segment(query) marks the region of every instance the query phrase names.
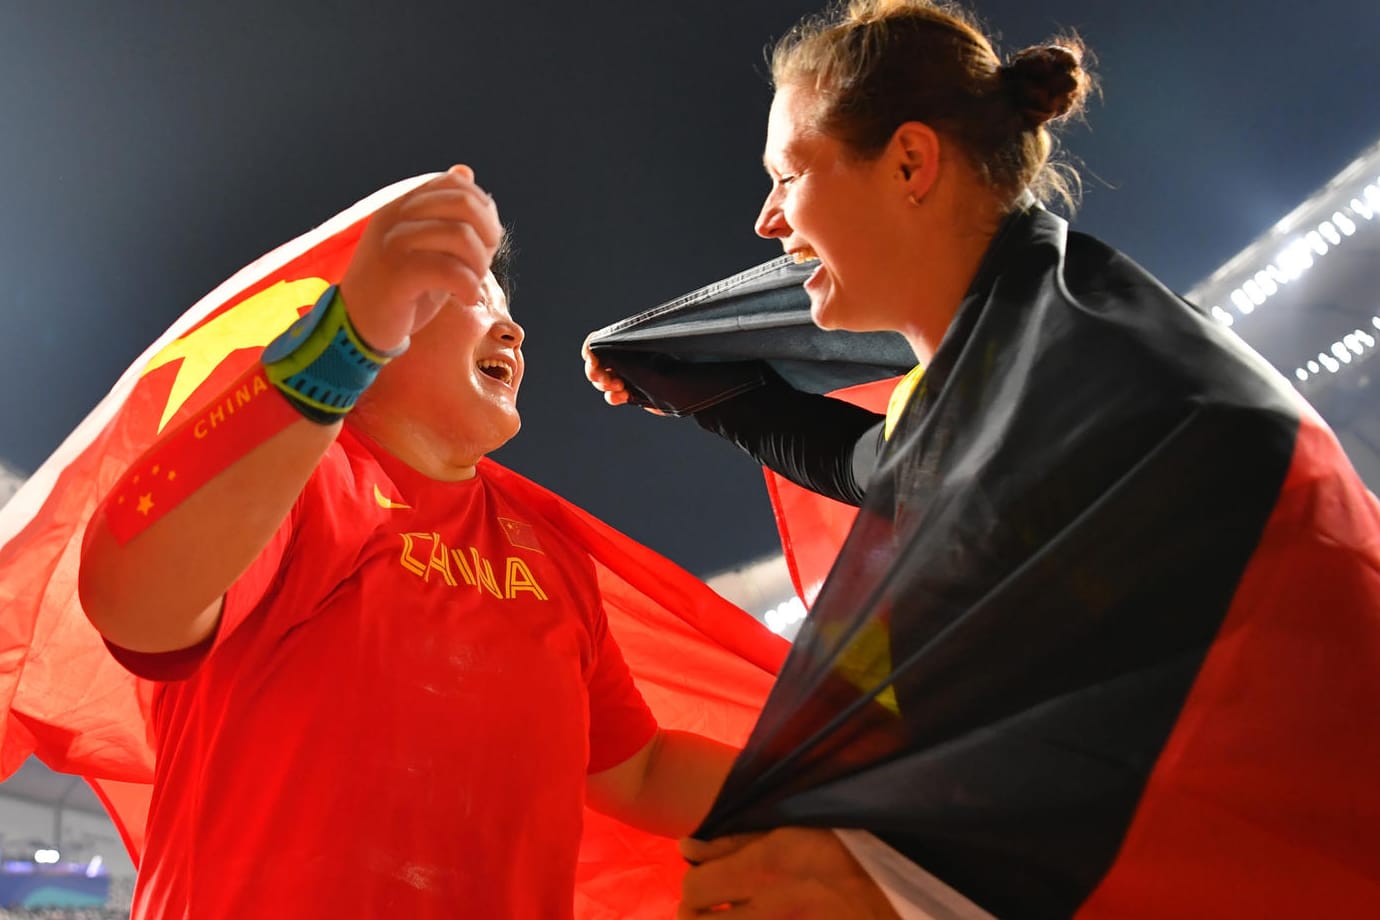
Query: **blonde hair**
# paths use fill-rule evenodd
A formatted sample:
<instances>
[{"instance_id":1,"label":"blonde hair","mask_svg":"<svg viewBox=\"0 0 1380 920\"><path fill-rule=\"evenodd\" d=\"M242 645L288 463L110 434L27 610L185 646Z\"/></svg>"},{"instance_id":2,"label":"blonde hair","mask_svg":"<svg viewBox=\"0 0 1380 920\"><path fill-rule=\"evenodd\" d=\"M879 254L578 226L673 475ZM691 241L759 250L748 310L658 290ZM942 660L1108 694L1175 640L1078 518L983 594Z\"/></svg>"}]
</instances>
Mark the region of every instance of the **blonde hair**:
<instances>
[{"instance_id":1,"label":"blonde hair","mask_svg":"<svg viewBox=\"0 0 1380 920\"><path fill-rule=\"evenodd\" d=\"M843 142L858 158L877 157L900 125L911 120L926 123L957 146L991 189L1013 202L1026 188L1042 199L1060 198L1071 210L1082 187L1076 169L1051 160L1056 149L1049 125L1079 115L1095 80L1083 66L1087 51L1076 36L1062 36L1016 53L1005 63L967 11L943 0L855 0L798 23L776 46L770 59L775 86L796 85L813 90L819 99L814 127Z\"/></svg>"}]
</instances>

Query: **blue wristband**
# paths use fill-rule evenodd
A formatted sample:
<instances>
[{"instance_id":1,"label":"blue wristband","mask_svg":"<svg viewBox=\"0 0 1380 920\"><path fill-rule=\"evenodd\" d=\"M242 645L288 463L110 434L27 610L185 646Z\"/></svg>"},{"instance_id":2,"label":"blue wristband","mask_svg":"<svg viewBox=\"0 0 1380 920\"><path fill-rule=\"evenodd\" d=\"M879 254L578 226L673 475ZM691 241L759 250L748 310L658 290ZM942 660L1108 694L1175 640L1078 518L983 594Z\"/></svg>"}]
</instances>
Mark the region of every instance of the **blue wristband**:
<instances>
[{"instance_id":1,"label":"blue wristband","mask_svg":"<svg viewBox=\"0 0 1380 920\"><path fill-rule=\"evenodd\" d=\"M261 358L267 377L306 418L321 424L334 424L353 408L362 392L371 384L382 366L405 350L406 346L389 353L380 352L363 341L351 324L337 285L332 285L325 290L311 311L300 318L265 348Z\"/></svg>"}]
</instances>

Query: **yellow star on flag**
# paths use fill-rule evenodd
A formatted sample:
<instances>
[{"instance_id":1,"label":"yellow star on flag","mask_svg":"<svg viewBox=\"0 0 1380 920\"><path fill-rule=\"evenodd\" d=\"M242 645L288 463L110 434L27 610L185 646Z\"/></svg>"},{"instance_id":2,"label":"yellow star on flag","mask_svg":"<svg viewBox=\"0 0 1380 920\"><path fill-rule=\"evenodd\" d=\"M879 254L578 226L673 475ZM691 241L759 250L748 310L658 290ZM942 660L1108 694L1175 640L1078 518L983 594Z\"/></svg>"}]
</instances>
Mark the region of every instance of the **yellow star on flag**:
<instances>
[{"instance_id":1,"label":"yellow star on flag","mask_svg":"<svg viewBox=\"0 0 1380 920\"><path fill-rule=\"evenodd\" d=\"M167 404L159 423L160 432L193 393L230 354L242 348L263 347L298 319L302 307L313 304L329 284L323 279L315 277L293 281L281 281L235 305L164 348L150 361L144 371L145 375L169 363L181 360Z\"/></svg>"}]
</instances>

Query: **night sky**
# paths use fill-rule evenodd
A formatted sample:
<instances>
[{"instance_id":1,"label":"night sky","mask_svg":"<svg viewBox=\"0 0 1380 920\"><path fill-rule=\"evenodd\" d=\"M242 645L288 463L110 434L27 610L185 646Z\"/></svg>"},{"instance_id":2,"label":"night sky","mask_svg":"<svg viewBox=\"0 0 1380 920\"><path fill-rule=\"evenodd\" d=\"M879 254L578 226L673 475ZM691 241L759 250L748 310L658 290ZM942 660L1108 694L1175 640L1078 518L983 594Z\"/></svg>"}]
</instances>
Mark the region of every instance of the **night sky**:
<instances>
[{"instance_id":1,"label":"night sky","mask_svg":"<svg viewBox=\"0 0 1380 920\"><path fill-rule=\"evenodd\" d=\"M585 332L778 254L750 230L766 185L759 154L770 97L763 49L816 3L781 0L566 3L362 2L104 3L93 0L0 0L0 329L0 459L25 473L34 469L176 316L236 269L393 180L466 161L495 197L520 246L515 314L528 331L523 433L497 457L702 575L772 552L775 536L759 474L751 462L690 424L606 407L584 381L577 352ZM1087 191L1076 225L1120 247L1180 291L1191 287L1319 187L1380 135L1380 5L1373 0L1153 4L1106 0L989 0L978 8L1007 52L1075 28L1098 55L1104 96L1064 141L1084 166Z\"/></svg>"}]
</instances>

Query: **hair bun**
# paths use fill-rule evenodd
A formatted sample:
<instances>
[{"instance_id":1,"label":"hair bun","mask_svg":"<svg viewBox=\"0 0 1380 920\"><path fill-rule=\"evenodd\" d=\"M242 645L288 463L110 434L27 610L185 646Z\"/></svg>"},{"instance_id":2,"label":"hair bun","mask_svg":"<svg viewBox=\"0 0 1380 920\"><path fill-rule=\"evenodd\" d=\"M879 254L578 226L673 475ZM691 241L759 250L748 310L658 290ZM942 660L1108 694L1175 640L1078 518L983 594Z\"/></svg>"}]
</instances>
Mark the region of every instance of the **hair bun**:
<instances>
[{"instance_id":1,"label":"hair bun","mask_svg":"<svg viewBox=\"0 0 1380 920\"><path fill-rule=\"evenodd\" d=\"M1056 44L1028 48L1015 54L1001 69L1001 75L1009 90L1013 103L1028 127L1033 128L1077 112L1081 107L1092 80L1082 67L1083 47L1075 38Z\"/></svg>"}]
</instances>

